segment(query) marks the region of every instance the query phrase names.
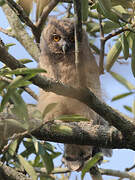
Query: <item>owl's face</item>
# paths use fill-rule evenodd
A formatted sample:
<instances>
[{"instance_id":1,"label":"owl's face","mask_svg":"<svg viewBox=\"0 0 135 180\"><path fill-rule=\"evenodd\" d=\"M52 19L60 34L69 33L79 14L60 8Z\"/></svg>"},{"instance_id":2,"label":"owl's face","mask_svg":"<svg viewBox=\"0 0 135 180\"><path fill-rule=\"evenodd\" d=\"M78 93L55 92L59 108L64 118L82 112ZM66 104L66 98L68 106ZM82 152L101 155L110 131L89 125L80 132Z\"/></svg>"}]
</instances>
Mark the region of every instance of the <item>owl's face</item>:
<instances>
[{"instance_id":1,"label":"owl's face","mask_svg":"<svg viewBox=\"0 0 135 180\"><path fill-rule=\"evenodd\" d=\"M51 56L51 58L54 57L55 59L59 59L59 60L64 57L69 56L73 54L74 54L75 48L74 31L74 23L69 20L70 19L59 20L53 19L55 20L51 20L45 29L43 33L44 43L44 50L47 54Z\"/></svg>"}]
</instances>

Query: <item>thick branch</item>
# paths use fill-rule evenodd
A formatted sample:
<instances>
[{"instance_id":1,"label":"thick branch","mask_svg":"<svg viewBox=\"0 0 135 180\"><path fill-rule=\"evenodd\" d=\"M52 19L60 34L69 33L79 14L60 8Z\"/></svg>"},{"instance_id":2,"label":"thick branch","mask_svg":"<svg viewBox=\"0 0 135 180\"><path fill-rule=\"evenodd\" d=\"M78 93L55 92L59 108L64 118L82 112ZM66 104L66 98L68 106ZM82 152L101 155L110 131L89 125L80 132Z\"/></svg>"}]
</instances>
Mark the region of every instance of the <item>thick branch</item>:
<instances>
[{"instance_id":1,"label":"thick branch","mask_svg":"<svg viewBox=\"0 0 135 180\"><path fill-rule=\"evenodd\" d=\"M130 120L125 119L125 118L115 111L110 107L104 103L99 100L90 90L86 88L84 89L77 89L61 84L63 83L53 81L44 77L38 75L31 79L32 83L47 91L57 93L55 94L66 96L73 98L75 98L89 106L92 109L100 115L107 121L115 127L122 132L125 137L130 140L134 138L135 126L135 124ZM18 61L6 51L6 50L1 44L0 47L0 58L2 62L12 69L20 68L25 67L25 66Z\"/></svg>"},{"instance_id":2,"label":"thick branch","mask_svg":"<svg viewBox=\"0 0 135 180\"><path fill-rule=\"evenodd\" d=\"M81 128L76 124L75 123L71 123L53 122L47 122L41 129L41 127L32 132L32 136L33 135L37 138L43 140L57 142L71 144L87 145L91 145L95 146L98 144L99 147L114 149L117 148L119 149L124 148L129 148L129 146L125 140L124 141L123 137L119 131L112 127L108 128L101 125L92 125L88 123L86 124L88 125ZM68 132L63 130L63 132L59 131L58 129L65 127L65 129L66 129L66 125L69 131ZM71 131L69 130L70 128L71 130Z\"/></svg>"},{"instance_id":3,"label":"thick branch","mask_svg":"<svg viewBox=\"0 0 135 180\"><path fill-rule=\"evenodd\" d=\"M1 162L0 163L0 180L21 180L19 179L24 180L31 180L31 178L28 178L23 174L19 172L18 172L14 169L10 167L5 165Z\"/></svg>"}]
</instances>

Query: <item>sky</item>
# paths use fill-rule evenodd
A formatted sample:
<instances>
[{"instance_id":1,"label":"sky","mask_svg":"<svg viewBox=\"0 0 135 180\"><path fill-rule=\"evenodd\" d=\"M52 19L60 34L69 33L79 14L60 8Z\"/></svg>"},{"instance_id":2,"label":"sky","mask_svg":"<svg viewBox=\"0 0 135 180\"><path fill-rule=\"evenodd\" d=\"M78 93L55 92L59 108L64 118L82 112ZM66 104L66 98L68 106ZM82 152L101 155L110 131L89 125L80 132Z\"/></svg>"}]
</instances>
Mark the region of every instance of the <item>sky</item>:
<instances>
[{"instance_id":1,"label":"sky","mask_svg":"<svg viewBox=\"0 0 135 180\"><path fill-rule=\"evenodd\" d=\"M132 115L126 111L123 107L124 104L131 106L134 99L134 96L130 96L122 100L114 101L116 102L111 102L112 97L118 94L127 92L127 90L124 86L120 85L117 81L113 79L109 73L106 73L100 77L103 91L105 95L105 99L106 103L122 112L130 116ZM101 165L102 168L108 168L118 170L123 170L128 167L132 166L135 161L135 154L133 151L129 150L119 150L115 149L117 150L113 150L113 156L110 158L105 158L107 157L104 158L110 161ZM18 59L29 58L27 59L32 59L30 56L20 44L15 40L14 39L7 36L0 32L0 37L4 42L5 43L15 43L17 44L9 49L9 53L10 53ZM129 64L124 65L126 64L121 65L117 63L113 66L112 71L119 73L126 78L131 82L135 85L135 83L131 70L130 66L130 62L129 60ZM0 7L0 27L6 28L9 27L9 26L5 17ZM26 93L23 94L23 95L25 102L30 103L35 103L37 102ZM28 67L30 68L38 66L37 65L37 63L33 61L33 63L29 63ZM37 87L33 85L34 86L31 86L34 91L38 94L39 91ZM114 179L118 179L114 177L112 178L108 176L104 176L104 180ZM74 175L69 179L73 180L75 177L76 173L74 173ZM87 175L86 177L85 175L85 180L89 180L89 175ZM55 160L55 161L57 165L60 163L59 160ZM106 48L108 48L108 45L106 45ZM0 66L2 66L1 62ZM80 176L80 174L77 175Z\"/></svg>"}]
</instances>

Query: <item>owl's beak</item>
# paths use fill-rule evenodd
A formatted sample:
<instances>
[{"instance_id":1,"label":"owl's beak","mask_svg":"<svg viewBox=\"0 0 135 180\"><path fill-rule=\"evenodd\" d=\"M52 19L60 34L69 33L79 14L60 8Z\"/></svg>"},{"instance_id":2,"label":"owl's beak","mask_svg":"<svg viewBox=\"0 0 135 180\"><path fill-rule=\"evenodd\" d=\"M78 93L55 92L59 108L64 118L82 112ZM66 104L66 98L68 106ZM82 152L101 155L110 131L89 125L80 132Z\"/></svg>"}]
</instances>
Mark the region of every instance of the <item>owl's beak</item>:
<instances>
[{"instance_id":1,"label":"owl's beak","mask_svg":"<svg viewBox=\"0 0 135 180\"><path fill-rule=\"evenodd\" d=\"M68 48L68 46L66 42L64 42L62 46L62 50L65 55Z\"/></svg>"}]
</instances>

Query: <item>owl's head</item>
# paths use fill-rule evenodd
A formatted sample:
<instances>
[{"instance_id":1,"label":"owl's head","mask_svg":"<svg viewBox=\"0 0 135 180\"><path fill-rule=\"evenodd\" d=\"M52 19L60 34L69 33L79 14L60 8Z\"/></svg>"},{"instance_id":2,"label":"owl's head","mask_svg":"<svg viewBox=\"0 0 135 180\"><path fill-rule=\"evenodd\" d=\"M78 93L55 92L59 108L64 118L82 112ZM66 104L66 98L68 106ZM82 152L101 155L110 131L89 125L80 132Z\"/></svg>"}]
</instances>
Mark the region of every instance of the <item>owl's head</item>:
<instances>
[{"instance_id":1,"label":"owl's head","mask_svg":"<svg viewBox=\"0 0 135 180\"><path fill-rule=\"evenodd\" d=\"M53 57L56 59L60 59L64 57L62 56L68 56L74 53L75 48L74 31L74 24L72 20L70 19L68 19L58 20L54 18L55 19L51 19L48 24L43 31L41 41L41 51L46 53L46 54L51 56L51 58Z\"/></svg>"}]
</instances>

